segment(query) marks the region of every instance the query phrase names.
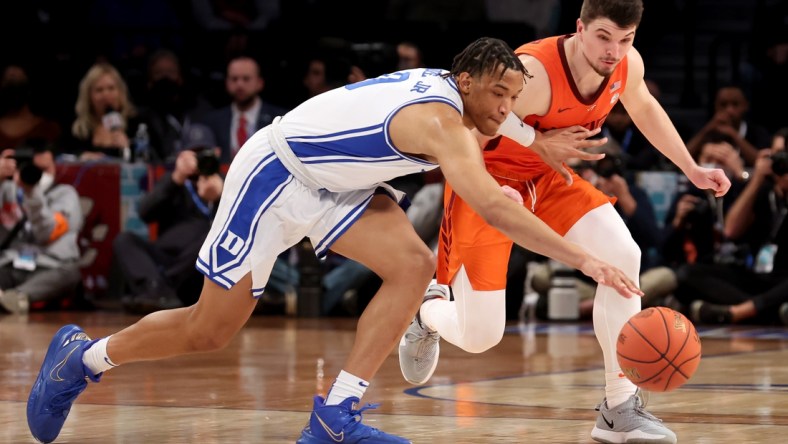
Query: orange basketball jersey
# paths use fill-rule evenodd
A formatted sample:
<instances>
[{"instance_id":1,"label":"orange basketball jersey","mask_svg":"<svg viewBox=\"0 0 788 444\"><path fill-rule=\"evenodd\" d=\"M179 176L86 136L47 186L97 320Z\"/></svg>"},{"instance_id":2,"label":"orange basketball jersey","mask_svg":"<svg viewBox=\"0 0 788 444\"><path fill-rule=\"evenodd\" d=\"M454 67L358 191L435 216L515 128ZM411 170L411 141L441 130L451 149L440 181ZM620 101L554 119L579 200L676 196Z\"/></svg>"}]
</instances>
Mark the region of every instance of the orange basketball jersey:
<instances>
[{"instance_id":1,"label":"orange basketball jersey","mask_svg":"<svg viewBox=\"0 0 788 444\"><path fill-rule=\"evenodd\" d=\"M523 120L540 132L577 125L592 129L599 127L604 121L626 86L627 66L627 57L623 58L611 75L606 78L593 96L586 100L581 96L571 74L565 52L564 43L569 34L542 39L522 45L515 51L518 55L527 54L537 58L544 66L550 81L551 93L551 103L548 111L544 116L530 115ZM490 172L514 180L529 180L544 173L550 169L536 153L505 137L500 137L489 142L485 148L484 159Z\"/></svg>"}]
</instances>

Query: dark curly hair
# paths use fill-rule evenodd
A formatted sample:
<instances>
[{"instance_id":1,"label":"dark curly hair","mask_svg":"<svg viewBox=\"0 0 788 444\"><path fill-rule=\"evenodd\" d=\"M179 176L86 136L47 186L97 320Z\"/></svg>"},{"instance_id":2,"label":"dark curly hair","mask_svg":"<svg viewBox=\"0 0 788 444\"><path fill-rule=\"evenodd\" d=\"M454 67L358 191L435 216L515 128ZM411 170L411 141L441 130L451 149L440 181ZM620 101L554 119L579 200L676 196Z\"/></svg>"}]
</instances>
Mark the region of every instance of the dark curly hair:
<instances>
[{"instance_id":1,"label":"dark curly hair","mask_svg":"<svg viewBox=\"0 0 788 444\"><path fill-rule=\"evenodd\" d=\"M454 57L450 73L445 75L457 76L463 72L468 72L472 77L480 76L484 74L496 74L501 66L505 67L500 72L500 77L502 78L507 69L512 69L520 72L528 78L532 77L512 49L503 41L499 39L488 37L483 37L478 39L469 45L461 52Z\"/></svg>"}]
</instances>

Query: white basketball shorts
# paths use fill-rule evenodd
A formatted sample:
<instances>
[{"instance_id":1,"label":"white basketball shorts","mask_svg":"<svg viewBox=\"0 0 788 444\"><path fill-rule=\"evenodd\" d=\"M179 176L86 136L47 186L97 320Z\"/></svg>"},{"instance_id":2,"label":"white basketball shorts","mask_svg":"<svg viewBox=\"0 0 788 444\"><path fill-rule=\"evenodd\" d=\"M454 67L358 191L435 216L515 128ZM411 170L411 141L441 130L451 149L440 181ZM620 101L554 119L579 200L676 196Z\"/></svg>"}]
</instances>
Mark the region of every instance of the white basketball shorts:
<instances>
[{"instance_id":1,"label":"white basketball shorts","mask_svg":"<svg viewBox=\"0 0 788 444\"><path fill-rule=\"evenodd\" d=\"M284 167L271 148L263 128L236 155L227 174L218 210L209 233L201 248L196 265L197 269L218 285L229 289L248 273L252 273L252 297L261 297L278 255L306 237L310 240L318 257L324 257L331 246L363 213L376 191L382 189L395 200L399 200L403 194L386 185L370 189L337 193L324 190L310 190Z\"/></svg>"}]
</instances>

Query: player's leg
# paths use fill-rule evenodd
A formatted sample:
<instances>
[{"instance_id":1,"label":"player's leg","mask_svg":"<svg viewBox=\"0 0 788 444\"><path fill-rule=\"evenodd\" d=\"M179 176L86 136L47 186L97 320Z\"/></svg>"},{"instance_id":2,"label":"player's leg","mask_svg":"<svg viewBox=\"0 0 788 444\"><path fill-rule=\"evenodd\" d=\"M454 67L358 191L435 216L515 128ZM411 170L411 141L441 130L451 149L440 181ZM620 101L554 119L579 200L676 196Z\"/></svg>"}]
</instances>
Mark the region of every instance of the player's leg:
<instances>
[{"instance_id":1,"label":"player's leg","mask_svg":"<svg viewBox=\"0 0 788 444\"><path fill-rule=\"evenodd\" d=\"M582 246L597 257L621 269L633 282L638 283L640 263L640 250L632 238L625 224L611 204L605 204L586 213L566 234L564 238ZM637 387L621 374L616 355L616 345L618 334L628 319L641 310L641 301L639 297L625 298L611 287L598 285L595 294L593 316L595 334L603 352L605 368L607 402L612 407L622 403L635 393Z\"/></svg>"},{"instance_id":2,"label":"player's leg","mask_svg":"<svg viewBox=\"0 0 788 444\"><path fill-rule=\"evenodd\" d=\"M595 294L593 314L594 331L603 352L605 367L605 398L597 408L599 412L592 436L595 440L610 443L642 442L649 443L671 444L676 442L676 435L658 419L644 410L645 403L633 383L622 373L616 357L616 345L618 334L629 318L641 310L641 301L639 297L623 298L611 287L599 285ZM637 284L640 260L640 251L620 217L611 204L607 204L587 212L566 235L567 239L581 245L601 259L620 268Z\"/></svg>"},{"instance_id":3,"label":"player's leg","mask_svg":"<svg viewBox=\"0 0 788 444\"><path fill-rule=\"evenodd\" d=\"M563 178L556 172L550 172L540 178L535 187L536 203L536 215L566 239L582 246L593 255L624 271L633 282L639 283L640 251L625 224L614 208L609 198L587 181L573 173L573 186L567 186ZM606 391L608 402L612 405L620 404L634 394L636 387L621 374L617 361L615 345L619 331L629 318L640 310L640 297L626 298L619 295L613 288L606 286L597 286L593 312L595 333L603 351L606 375Z\"/></svg>"},{"instance_id":4,"label":"player's leg","mask_svg":"<svg viewBox=\"0 0 788 444\"><path fill-rule=\"evenodd\" d=\"M405 214L389 196L377 195L372 201L362 217L332 246L332 250L364 265L378 275L382 281L380 288L362 314L358 322L356 341L344 368L362 378L371 378L382 364L417 310L424 290L434 273L435 261L433 254L415 232Z\"/></svg>"},{"instance_id":5,"label":"player's leg","mask_svg":"<svg viewBox=\"0 0 788 444\"><path fill-rule=\"evenodd\" d=\"M483 352L500 342L505 328L505 291L507 267L512 241L490 226L467 205L447 184L445 189L444 216L439 239L437 281L428 288L418 314L400 341L399 351L400 367L405 379L412 384L423 384L430 378L436 368L439 356L439 341L441 337L464 350L475 353ZM451 290L454 300L449 300L449 288L442 283L451 283ZM510 187L511 192L519 193Z\"/></svg>"},{"instance_id":6,"label":"player's leg","mask_svg":"<svg viewBox=\"0 0 788 444\"><path fill-rule=\"evenodd\" d=\"M441 284L450 283L453 301L443 298L429 298L423 302L419 312L420 322L457 347L472 353L482 353L500 342L505 328L505 297L506 277L512 244L510 239L489 225L446 185L447 196L439 246L437 280ZM507 185L502 192L522 204L521 192ZM518 188L521 184L511 183Z\"/></svg>"},{"instance_id":7,"label":"player's leg","mask_svg":"<svg viewBox=\"0 0 788 444\"><path fill-rule=\"evenodd\" d=\"M246 322L253 311L257 301L250 293L252 286L250 272L228 291L205 277L202 292L197 303L189 307L156 312L144 317L134 324L112 335L107 345L107 354L115 365L119 365L137 361L154 360L196 352L205 352L218 350L226 346Z\"/></svg>"},{"instance_id":8,"label":"player's leg","mask_svg":"<svg viewBox=\"0 0 788 444\"><path fill-rule=\"evenodd\" d=\"M223 195L210 231L202 243L196 266L206 276L199 300L190 307L154 313L143 318L135 324L111 336L106 346L109 359L116 364L145 360L153 360L194 352L212 351L224 347L247 321L264 290L277 256L303 237L307 230L299 216L307 220L315 220L321 215L318 194L297 181L272 153L260 146L260 150L247 150L232 164L224 185ZM313 213L300 211L304 208L314 208Z\"/></svg>"},{"instance_id":9,"label":"player's leg","mask_svg":"<svg viewBox=\"0 0 788 444\"><path fill-rule=\"evenodd\" d=\"M68 325L60 329L53 339L30 394L27 407L28 424L35 438L42 442L51 442L57 437L74 400L87 386L86 377L97 383L103 372L115 366L136 361L161 359L188 353L214 350L225 346L243 325L251 314L256 302L249 293L251 279L248 275L230 290L225 290L207 279L199 301L194 306L156 312L144 317L135 324L111 336L97 340L91 340L83 330L75 325Z\"/></svg>"},{"instance_id":10,"label":"player's leg","mask_svg":"<svg viewBox=\"0 0 788 444\"><path fill-rule=\"evenodd\" d=\"M640 249L634 241L626 226L607 197L592 185L574 173L574 184L569 188L557 173L548 173L536 185L537 205L537 215L565 238L582 246L597 257L623 270L633 282L638 283L640 264ZM675 434L662 424L662 422L644 410L644 404L635 387L620 371L616 357L616 343L619 331L629 318L640 310L641 302L639 297L625 298L608 286L597 286L593 313L595 334L603 351L606 381L606 399L596 408L599 412L596 423L591 435L595 440L610 443L638 442L668 444L676 442Z\"/></svg>"},{"instance_id":11,"label":"player's leg","mask_svg":"<svg viewBox=\"0 0 788 444\"><path fill-rule=\"evenodd\" d=\"M362 264L377 274L382 280L381 286L362 314L358 322L354 345L340 375L331 387L326 400L315 396L314 408L307 426L302 432L298 444L333 442L355 443L359 442L406 443L410 441L367 426L357 419L362 411L355 408L373 377L388 356L418 308L423 292L434 272L435 261L432 253L418 236L404 213L388 195L375 195L361 216L330 248L337 253Z\"/></svg>"},{"instance_id":12,"label":"player's leg","mask_svg":"<svg viewBox=\"0 0 788 444\"><path fill-rule=\"evenodd\" d=\"M81 328L75 325L64 326L55 334L28 399L27 411L28 423L32 433L39 441L50 442L57 437L75 399L86 387L87 378L97 383L104 371L121 364L137 361L160 359L195 352L215 350L227 344L248 319L254 309L252 267L256 265L255 278L261 294L277 254L294 243L291 238L299 234L286 231L276 211L282 211L276 199L292 199L298 184L271 152L262 149L245 151L241 162L232 165L225 181L223 196L210 232L204 241L197 266L207 276L199 300L194 306L152 313L135 324L113 335L93 341ZM253 231L260 225L270 227L264 235Z\"/></svg>"},{"instance_id":13,"label":"player's leg","mask_svg":"<svg viewBox=\"0 0 788 444\"><path fill-rule=\"evenodd\" d=\"M474 353L481 353L498 344L503 337L506 320L505 287L497 290L477 290L472 281L464 264L452 280L451 287L453 302L445 299L435 299L424 302L420 310L421 320L428 328L437 331L443 339L467 352Z\"/></svg>"}]
</instances>

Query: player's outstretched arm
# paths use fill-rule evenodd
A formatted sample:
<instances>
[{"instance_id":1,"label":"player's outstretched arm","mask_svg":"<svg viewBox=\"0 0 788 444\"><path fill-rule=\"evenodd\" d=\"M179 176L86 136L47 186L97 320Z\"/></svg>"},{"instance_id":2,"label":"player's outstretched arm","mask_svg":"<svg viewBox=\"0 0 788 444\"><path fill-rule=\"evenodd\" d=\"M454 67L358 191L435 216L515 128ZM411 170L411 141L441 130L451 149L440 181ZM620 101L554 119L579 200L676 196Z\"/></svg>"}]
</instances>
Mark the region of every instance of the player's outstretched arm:
<instances>
[{"instance_id":1,"label":"player's outstretched arm","mask_svg":"<svg viewBox=\"0 0 788 444\"><path fill-rule=\"evenodd\" d=\"M635 284L619 269L597 259L575 244L567 241L529 211L505 195L497 183L484 168L482 156L475 138L456 116L446 114L437 118L426 118L415 121L410 133L421 135L419 145L421 152L439 163L444 176L453 189L486 221L526 249L553 258L579 270L601 284L610 286L626 297L643 294ZM392 125L393 138L398 147L405 146L397 141L408 140L406 135L399 139L400 132Z\"/></svg>"},{"instance_id":2,"label":"player's outstretched arm","mask_svg":"<svg viewBox=\"0 0 788 444\"><path fill-rule=\"evenodd\" d=\"M599 133L600 129L590 130L578 125L553 130L542 133L537 132L512 112L501 126L498 133L537 153L545 163L560 174L569 186L573 181L570 172L563 163L572 158L588 161L595 161L604 158L604 153L590 153L582 150L598 147L606 143L608 138L589 139ZM474 131L475 136L482 146L491 139Z\"/></svg>"},{"instance_id":3,"label":"player's outstretched arm","mask_svg":"<svg viewBox=\"0 0 788 444\"><path fill-rule=\"evenodd\" d=\"M712 169L701 167L694 161L675 127L666 112L649 91L644 81L644 68L642 56L632 47L628 54L629 63L626 88L620 99L635 124L651 144L674 163L688 178L695 186L701 189L709 189L714 191L716 196L720 197L726 194L732 184L721 169Z\"/></svg>"}]
</instances>

